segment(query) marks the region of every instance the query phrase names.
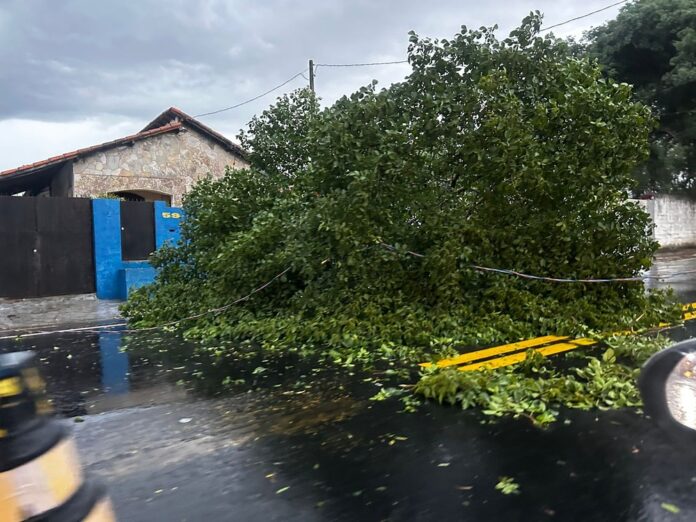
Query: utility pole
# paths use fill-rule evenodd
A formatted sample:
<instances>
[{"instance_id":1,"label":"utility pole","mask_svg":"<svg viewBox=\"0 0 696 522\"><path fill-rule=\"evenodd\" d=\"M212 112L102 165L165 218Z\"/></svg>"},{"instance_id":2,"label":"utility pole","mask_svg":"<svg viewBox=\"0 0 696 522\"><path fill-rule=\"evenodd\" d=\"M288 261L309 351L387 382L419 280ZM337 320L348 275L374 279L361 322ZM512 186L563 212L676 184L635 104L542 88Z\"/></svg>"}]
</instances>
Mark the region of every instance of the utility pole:
<instances>
[{"instance_id":1,"label":"utility pole","mask_svg":"<svg viewBox=\"0 0 696 522\"><path fill-rule=\"evenodd\" d=\"M312 92L315 92L314 77L314 63L312 59L310 59L309 62L309 87Z\"/></svg>"}]
</instances>

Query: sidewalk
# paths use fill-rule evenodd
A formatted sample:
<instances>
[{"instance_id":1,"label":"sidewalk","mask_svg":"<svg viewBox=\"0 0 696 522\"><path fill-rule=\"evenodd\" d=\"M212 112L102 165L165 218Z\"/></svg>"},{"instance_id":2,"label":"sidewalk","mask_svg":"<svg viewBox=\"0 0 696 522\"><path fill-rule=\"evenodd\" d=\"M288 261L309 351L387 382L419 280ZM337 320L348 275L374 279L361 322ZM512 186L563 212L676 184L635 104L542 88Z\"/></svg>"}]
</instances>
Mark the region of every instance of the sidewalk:
<instances>
[{"instance_id":1,"label":"sidewalk","mask_svg":"<svg viewBox=\"0 0 696 522\"><path fill-rule=\"evenodd\" d=\"M0 299L0 332L66 325L92 324L112 321L122 318L118 309L122 301L100 300L93 294L76 295L14 300Z\"/></svg>"}]
</instances>

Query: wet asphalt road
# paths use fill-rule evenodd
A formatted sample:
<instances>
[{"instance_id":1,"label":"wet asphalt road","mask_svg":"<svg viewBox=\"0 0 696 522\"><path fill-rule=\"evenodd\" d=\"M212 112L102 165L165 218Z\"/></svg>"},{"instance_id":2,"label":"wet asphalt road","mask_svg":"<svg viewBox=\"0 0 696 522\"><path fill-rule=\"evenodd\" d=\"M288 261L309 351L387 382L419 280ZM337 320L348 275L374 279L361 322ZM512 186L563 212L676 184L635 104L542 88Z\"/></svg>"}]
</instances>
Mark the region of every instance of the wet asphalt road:
<instances>
[{"instance_id":1,"label":"wet asphalt road","mask_svg":"<svg viewBox=\"0 0 696 522\"><path fill-rule=\"evenodd\" d=\"M180 383L177 367L157 365L120 352L121 334L74 333L0 343L0 350L32 348L38 351L58 409L73 418L78 443L87 471L107 483L120 521L416 520L529 521L627 521L696 520L696 450L672 443L649 420L631 411L593 412L565 411L558 422L543 431L526 421L509 419L490 424L478 414L426 403L414 413L403 413L399 400L369 401L379 388L357 376L312 374L306 369L291 370L285 378L267 383L260 377L255 391L206 400ZM696 253L662 255L658 265L659 274L696 269ZM685 302L696 301L696 277L677 278L674 288ZM493 489L501 476L513 477L520 486L520 495L504 495ZM674 334L679 337L696 336L694 324ZM680 508L677 514L664 510L663 502Z\"/></svg>"}]
</instances>

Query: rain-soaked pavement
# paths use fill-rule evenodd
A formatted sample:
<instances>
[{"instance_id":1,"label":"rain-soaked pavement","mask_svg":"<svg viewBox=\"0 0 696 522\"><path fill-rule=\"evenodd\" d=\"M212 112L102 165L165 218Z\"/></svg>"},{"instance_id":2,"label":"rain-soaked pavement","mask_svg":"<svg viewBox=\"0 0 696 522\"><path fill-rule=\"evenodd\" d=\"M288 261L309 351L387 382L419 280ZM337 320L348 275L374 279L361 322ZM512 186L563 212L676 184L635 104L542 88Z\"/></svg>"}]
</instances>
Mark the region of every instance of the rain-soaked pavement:
<instances>
[{"instance_id":1,"label":"rain-soaked pavement","mask_svg":"<svg viewBox=\"0 0 696 522\"><path fill-rule=\"evenodd\" d=\"M307 521L322 520L623 521L696 520L696 450L674 445L651 421L631 411L591 412L565 411L558 422L542 431L525 420L509 419L489 424L479 414L425 403L414 413L405 413L399 400L369 401L379 387L348 371L330 375L304 367L286 367L283 378L261 368L251 375L253 391L206 399L179 380L187 368L121 352L122 335L117 332L74 332L15 340L0 340L0 351L36 349L58 411L72 418L81 455L88 472L106 482L120 521ZM660 255L655 275L696 270L696 252ZM674 288L685 303L696 301L696 276L692 274L674 279ZM502 476L512 477L520 485L520 495L502 495L494 487ZM696 336L695 320L688 328L675 331L675 337ZM677 506L679 513L666 510L662 505Z\"/></svg>"}]
</instances>

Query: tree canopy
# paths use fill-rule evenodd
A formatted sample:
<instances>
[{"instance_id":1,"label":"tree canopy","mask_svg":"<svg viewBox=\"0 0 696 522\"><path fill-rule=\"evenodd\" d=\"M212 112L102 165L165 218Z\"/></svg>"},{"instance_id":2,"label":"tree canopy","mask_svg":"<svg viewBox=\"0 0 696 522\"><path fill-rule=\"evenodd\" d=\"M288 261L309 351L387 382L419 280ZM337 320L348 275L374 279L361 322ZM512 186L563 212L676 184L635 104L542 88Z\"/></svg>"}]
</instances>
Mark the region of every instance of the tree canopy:
<instances>
[{"instance_id":1,"label":"tree canopy","mask_svg":"<svg viewBox=\"0 0 696 522\"><path fill-rule=\"evenodd\" d=\"M301 89L279 98L271 110L266 110L259 116L254 116L248 125L248 129L240 132L239 137L242 146L249 152L247 157L252 169L272 175L280 175L292 177L303 171L308 162L311 150L310 143L307 139L311 128L319 113L319 101L309 89Z\"/></svg>"},{"instance_id":2,"label":"tree canopy","mask_svg":"<svg viewBox=\"0 0 696 522\"><path fill-rule=\"evenodd\" d=\"M692 0L637 0L624 6L616 18L588 33L589 53L601 63L611 78L634 85L637 98L651 107L659 119L659 124L651 139L650 159L637 170L641 190L656 191L680 191L696 196L696 3Z\"/></svg>"},{"instance_id":3,"label":"tree canopy","mask_svg":"<svg viewBox=\"0 0 696 522\"><path fill-rule=\"evenodd\" d=\"M656 297L646 296L641 283L563 284L528 280L476 270L474 265L511 269L526 273L573 278L629 277L648 267L657 245L651 238L648 216L625 198L636 163L646 157L652 121L648 107L633 101L631 86L603 78L600 68L586 59L573 56L564 41L538 35L540 15L529 16L508 38L498 40L493 29L463 29L450 40L435 40L411 34L407 57L413 70L404 81L378 91L374 82L322 111L309 91L284 96L254 121L241 140L251 149L252 168L228 171L223 179L201 181L186 198L182 244L157 251L153 261L160 271L155 283L136 292L123 311L135 325L151 325L198 315L182 324L189 335L232 340L268 350L314 350L338 358L368 359L375 355L424 354L462 344L487 343L546 333L574 333L578 329L654 323ZM236 306L227 305L255 292Z\"/></svg>"}]
</instances>

